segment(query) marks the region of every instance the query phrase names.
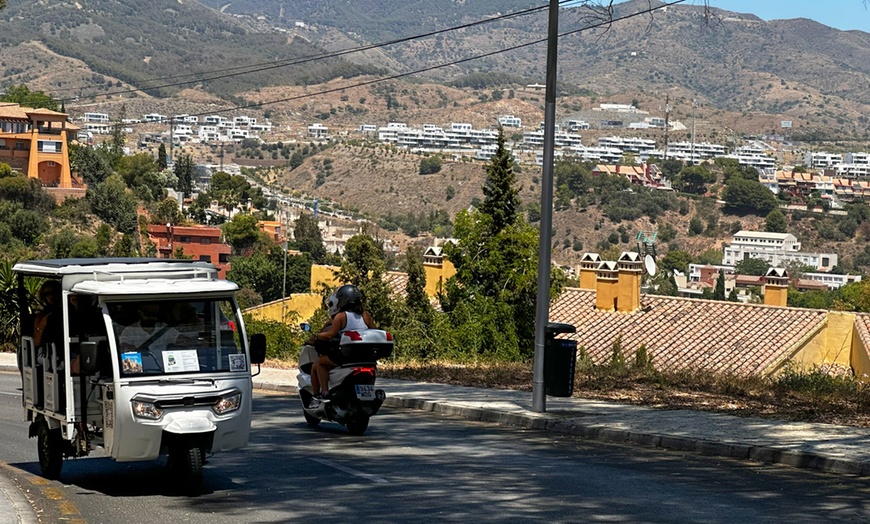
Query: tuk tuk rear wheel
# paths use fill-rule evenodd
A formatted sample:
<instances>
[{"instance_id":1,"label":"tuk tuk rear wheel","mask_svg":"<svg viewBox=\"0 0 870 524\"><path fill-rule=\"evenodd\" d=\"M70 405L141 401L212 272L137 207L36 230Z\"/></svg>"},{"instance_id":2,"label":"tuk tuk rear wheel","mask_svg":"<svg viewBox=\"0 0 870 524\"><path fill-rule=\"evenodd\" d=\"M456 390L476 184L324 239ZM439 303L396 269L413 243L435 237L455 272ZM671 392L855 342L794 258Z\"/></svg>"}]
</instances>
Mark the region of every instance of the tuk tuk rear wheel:
<instances>
[{"instance_id":1,"label":"tuk tuk rear wheel","mask_svg":"<svg viewBox=\"0 0 870 524\"><path fill-rule=\"evenodd\" d=\"M54 480L59 478L63 463L63 441L60 428L50 429L44 419L39 426L37 437L38 445L38 455L40 468L43 476L48 479Z\"/></svg>"}]
</instances>

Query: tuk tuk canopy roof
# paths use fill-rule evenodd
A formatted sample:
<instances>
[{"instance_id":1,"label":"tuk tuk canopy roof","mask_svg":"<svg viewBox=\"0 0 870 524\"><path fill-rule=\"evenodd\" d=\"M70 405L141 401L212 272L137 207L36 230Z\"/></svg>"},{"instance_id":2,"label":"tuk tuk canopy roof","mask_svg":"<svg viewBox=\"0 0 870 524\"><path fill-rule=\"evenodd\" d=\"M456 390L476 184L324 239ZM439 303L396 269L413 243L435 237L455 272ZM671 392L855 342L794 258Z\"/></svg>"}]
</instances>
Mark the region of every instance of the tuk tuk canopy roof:
<instances>
[{"instance_id":1,"label":"tuk tuk canopy roof","mask_svg":"<svg viewBox=\"0 0 870 524\"><path fill-rule=\"evenodd\" d=\"M60 278L66 275L97 274L118 274L145 273L157 275L161 272L190 271L212 271L217 275L217 268L211 263L202 261L178 259L142 258L72 258L68 259L52 259L27 261L16 263L13 267L14 272L28 275Z\"/></svg>"}]
</instances>

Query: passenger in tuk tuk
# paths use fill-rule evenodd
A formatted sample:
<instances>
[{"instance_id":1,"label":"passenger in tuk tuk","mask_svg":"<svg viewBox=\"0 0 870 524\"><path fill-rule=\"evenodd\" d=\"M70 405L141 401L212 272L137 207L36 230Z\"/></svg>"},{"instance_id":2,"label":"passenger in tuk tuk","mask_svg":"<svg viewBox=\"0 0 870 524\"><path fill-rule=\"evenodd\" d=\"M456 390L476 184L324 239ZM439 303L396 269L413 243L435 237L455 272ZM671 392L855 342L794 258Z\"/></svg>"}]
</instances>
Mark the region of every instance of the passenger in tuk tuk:
<instances>
[{"instance_id":1,"label":"passenger in tuk tuk","mask_svg":"<svg viewBox=\"0 0 870 524\"><path fill-rule=\"evenodd\" d=\"M147 302L139 305L137 309L138 320L125 328L120 334L119 341L122 352L133 352L145 354L150 354L160 370L163 370L162 357L155 354L162 353L170 344L174 344L179 336L178 330L165 322L160 318L161 309L159 303ZM146 361L142 361L142 366L146 366ZM131 370L135 372L142 370Z\"/></svg>"},{"instance_id":2,"label":"passenger in tuk tuk","mask_svg":"<svg viewBox=\"0 0 870 524\"><path fill-rule=\"evenodd\" d=\"M37 298L43 306L34 319L33 337L34 345L37 349L37 361L44 367L51 368L52 363L46 360L53 343L56 350L62 351L63 345L63 318L61 305L62 295L62 290L60 282L56 280L47 280L41 286L37 293Z\"/></svg>"}]
</instances>

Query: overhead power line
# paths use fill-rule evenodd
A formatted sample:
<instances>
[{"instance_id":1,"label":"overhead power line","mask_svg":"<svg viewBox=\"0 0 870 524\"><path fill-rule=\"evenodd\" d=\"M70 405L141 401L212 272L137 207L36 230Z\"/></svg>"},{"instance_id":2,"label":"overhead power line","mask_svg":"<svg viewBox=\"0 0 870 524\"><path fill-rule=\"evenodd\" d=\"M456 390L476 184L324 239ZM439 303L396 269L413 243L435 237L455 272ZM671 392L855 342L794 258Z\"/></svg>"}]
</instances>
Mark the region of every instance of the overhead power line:
<instances>
[{"instance_id":1,"label":"overhead power line","mask_svg":"<svg viewBox=\"0 0 870 524\"><path fill-rule=\"evenodd\" d=\"M257 109L264 106L293 101L366 86L414 75L479 59L527 47L546 42L547 38L532 41L502 49L412 71L366 81L347 86L339 87L263 102L233 106L228 108L193 114L187 116L202 116L225 113L250 109ZM561 33L557 36L560 38L612 25L613 23L649 14L673 5L684 3L687 0L673 0L644 10L594 23L578 29Z\"/></svg>"},{"instance_id":2,"label":"overhead power line","mask_svg":"<svg viewBox=\"0 0 870 524\"><path fill-rule=\"evenodd\" d=\"M189 73L147 80L143 82L162 81L177 78L186 78L196 75L205 75L213 73L221 73L214 76L204 77L158 85L94 94L88 94L83 96L107 96L125 94L137 92L146 92L244 75L278 68L287 67L338 57L429 37L445 33L524 16L547 9L546 5L497 16L495 16L461 25L373 44L364 45L333 52L295 59L289 61L281 60L195 73ZM73 91L87 88L65 88L54 92ZM560 0L560 4L566 4L577 0ZM73 101L75 97L58 100L62 102Z\"/></svg>"}]
</instances>

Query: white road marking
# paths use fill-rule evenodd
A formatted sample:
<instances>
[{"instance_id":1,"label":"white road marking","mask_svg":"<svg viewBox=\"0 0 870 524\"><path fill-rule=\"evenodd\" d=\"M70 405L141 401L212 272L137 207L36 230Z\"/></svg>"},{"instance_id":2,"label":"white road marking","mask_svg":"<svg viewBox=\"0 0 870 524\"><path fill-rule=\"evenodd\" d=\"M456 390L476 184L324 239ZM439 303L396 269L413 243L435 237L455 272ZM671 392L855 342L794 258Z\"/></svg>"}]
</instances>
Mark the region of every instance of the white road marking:
<instances>
[{"instance_id":1,"label":"white road marking","mask_svg":"<svg viewBox=\"0 0 870 524\"><path fill-rule=\"evenodd\" d=\"M21 394L20 392L18 393L0 392L0 394L14 396L20 396Z\"/></svg>"},{"instance_id":2,"label":"white road marking","mask_svg":"<svg viewBox=\"0 0 870 524\"><path fill-rule=\"evenodd\" d=\"M389 483L389 481L383 478L346 467L326 459L310 458L311 460L332 468L336 469L345 473L363 478L372 482L383 484Z\"/></svg>"}]
</instances>

